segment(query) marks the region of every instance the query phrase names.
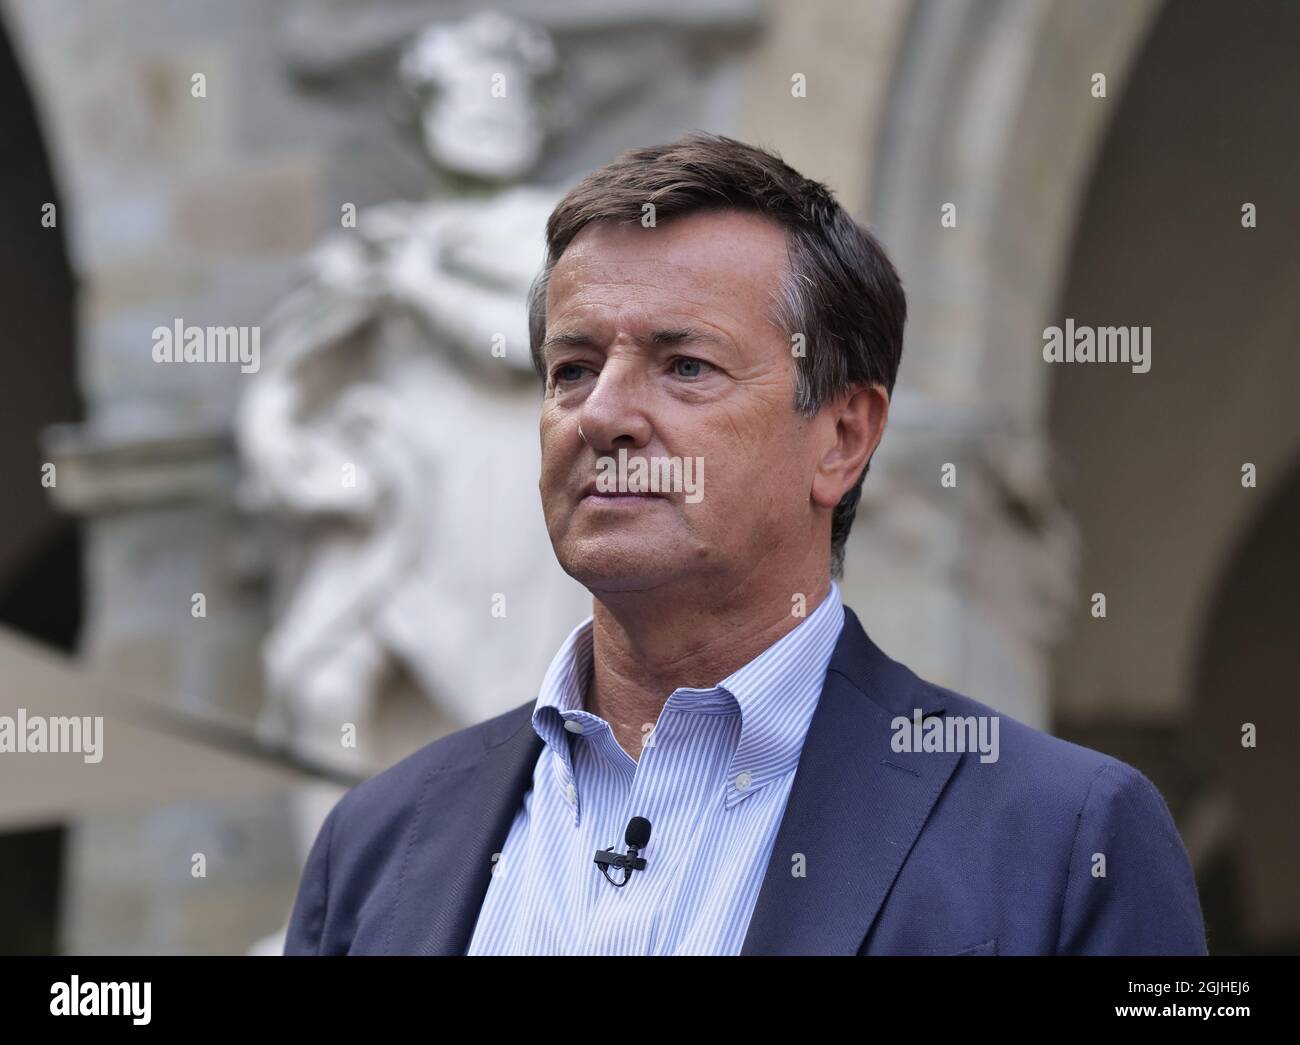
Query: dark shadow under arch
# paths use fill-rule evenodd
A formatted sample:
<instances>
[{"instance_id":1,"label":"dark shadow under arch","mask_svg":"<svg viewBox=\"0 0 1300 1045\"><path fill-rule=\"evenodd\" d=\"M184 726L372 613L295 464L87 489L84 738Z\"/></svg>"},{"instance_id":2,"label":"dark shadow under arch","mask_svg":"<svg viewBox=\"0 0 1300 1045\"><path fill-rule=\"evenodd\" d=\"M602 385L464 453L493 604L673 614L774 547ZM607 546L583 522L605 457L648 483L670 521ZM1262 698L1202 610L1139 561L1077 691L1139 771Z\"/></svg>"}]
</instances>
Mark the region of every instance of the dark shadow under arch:
<instances>
[{"instance_id":1,"label":"dark shadow under arch","mask_svg":"<svg viewBox=\"0 0 1300 1045\"><path fill-rule=\"evenodd\" d=\"M1195 760L1204 766L1226 812L1226 830L1219 843L1215 862L1223 872L1213 891L1203 888L1207 925L1226 947L1292 955L1300 951L1300 832L1296 830L1295 796L1300 792L1300 762L1294 745L1300 736L1300 603L1300 466L1297 462L1278 493L1266 501L1224 568L1200 635L1189 744ZM1243 747L1243 726L1247 722L1256 728L1256 747Z\"/></svg>"},{"instance_id":2,"label":"dark shadow under arch","mask_svg":"<svg viewBox=\"0 0 1300 1045\"><path fill-rule=\"evenodd\" d=\"M74 323L74 285L63 234L67 215L60 202L30 93L4 27L0 26L0 239L0 318L5 330L0 342L0 489L0 624L71 653L81 625L82 557L76 525L55 511L41 482L40 431L51 423L80 420L82 409L77 386ZM0 833L0 954L51 954L58 946L59 888L63 861L64 829L60 824ZM58 222L54 228L41 226L42 206L55 203Z\"/></svg>"}]
</instances>

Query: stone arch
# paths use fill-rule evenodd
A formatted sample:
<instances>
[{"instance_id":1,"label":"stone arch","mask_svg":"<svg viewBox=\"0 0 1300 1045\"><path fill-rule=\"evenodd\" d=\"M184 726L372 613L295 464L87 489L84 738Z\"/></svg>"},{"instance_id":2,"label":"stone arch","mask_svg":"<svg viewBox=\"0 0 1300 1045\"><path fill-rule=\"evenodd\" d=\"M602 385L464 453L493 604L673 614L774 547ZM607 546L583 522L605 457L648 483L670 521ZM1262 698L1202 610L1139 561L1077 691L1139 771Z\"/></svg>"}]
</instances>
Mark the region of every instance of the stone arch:
<instances>
[{"instance_id":1,"label":"stone arch","mask_svg":"<svg viewBox=\"0 0 1300 1045\"><path fill-rule=\"evenodd\" d=\"M884 107L871 179L869 218L900 270L910 300L907 344L891 411L891 433L881 448L882 481L864 492L864 514L876 513L874 541L897 546L870 564L876 601L890 600L888 613L870 612L870 626L921 672L1031 724L1045 726L1050 716L1050 649L1072 600L1072 532L1052 483L1051 446L1045 432L1049 379L1037 357L1042 333L1056 304L1089 173L1139 47L1159 7L1157 0L1092 4L1011 0L977 3L919 0L911 6ZM949 461L964 478L951 497L933 479ZM908 573L885 594L878 577L890 575L890 561L910 558ZM1106 74L1107 98L1094 98L1090 89L1094 72ZM956 204L957 227L940 224L943 204ZM849 557L872 558L864 537Z\"/></svg>"},{"instance_id":2,"label":"stone arch","mask_svg":"<svg viewBox=\"0 0 1300 1045\"><path fill-rule=\"evenodd\" d=\"M1293 58L1300 14L1293 5L1261 4L1236 23L1217 4L1193 2L1167 6L1148 37L1093 173L1057 314L1083 323L1145 323L1152 331L1151 372L1139 375L1114 367L1054 368L1047 425L1061 458L1064 497L1083 533L1083 590L1108 594L1108 618L1095 622L1081 607L1054 657L1053 709L1063 734L1136 763L1159 784L1178 820L1198 878L1212 953L1286 951L1300 934L1300 896L1294 886L1295 839L1280 827L1278 796L1295 790L1294 761L1278 741L1295 735L1294 593L1300 561L1293 544L1300 512L1300 426L1292 392L1300 380L1300 303L1293 290L1300 280L1294 245L1300 118L1293 104L1300 82ZM1244 749L1240 727L1251 721L1269 740ZM1243 205L1255 206L1256 226L1243 227ZM1246 465L1254 467L1257 486L1242 483Z\"/></svg>"},{"instance_id":3,"label":"stone arch","mask_svg":"<svg viewBox=\"0 0 1300 1045\"><path fill-rule=\"evenodd\" d=\"M1094 173L1058 311L1083 323L1143 324L1152 327L1152 371L1143 375L1115 366L1054 367L1048 427L1061 459L1064 497L1085 535L1082 576L1085 592L1107 591L1111 608L1106 628L1092 627L1081 613L1057 654L1056 708L1067 719L1179 720L1189 714L1202 626L1230 557L1300 458L1300 428L1292 400L1300 369L1294 348L1300 320L1294 289L1300 279L1294 248L1296 170L1300 169L1300 121L1292 101L1300 83L1292 58L1300 17L1293 5L1258 5L1249 22L1230 34L1219 6L1196 2L1169 6L1150 38ZM1254 202L1262 218L1255 229L1242 228L1241 206ZM1243 488L1242 468L1255 466L1259 488ZM1210 66L1217 71L1213 90L1197 90Z\"/></svg>"},{"instance_id":4,"label":"stone arch","mask_svg":"<svg viewBox=\"0 0 1300 1045\"><path fill-rule=\"evenodd\" d=\"M900 268L912 305L901 379L927 401L979 415L972 423L1034 439L1046 412L1047 376L1043 368L1024 365L1026 338L1034 345L1056 302L1088 177L1137 52L1159 8L1158 0L1088 4L1010 0L965 4L920 0L913 7L892 86L873 179L872 218ZM940 208L945 201L957 204L958 228L940 227ZM1098 71L1107 74L1107 100L1092 97L1089 78Z\"/></svg>"}]
</instances>

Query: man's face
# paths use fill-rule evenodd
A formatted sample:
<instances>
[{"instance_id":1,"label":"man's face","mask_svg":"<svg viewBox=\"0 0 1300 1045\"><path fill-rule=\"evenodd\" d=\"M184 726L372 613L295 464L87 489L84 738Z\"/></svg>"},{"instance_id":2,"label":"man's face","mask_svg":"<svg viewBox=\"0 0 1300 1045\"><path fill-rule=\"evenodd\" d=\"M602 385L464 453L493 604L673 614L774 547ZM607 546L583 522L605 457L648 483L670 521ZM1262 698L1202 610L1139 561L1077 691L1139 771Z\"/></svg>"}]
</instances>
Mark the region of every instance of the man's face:
<instances>
[{"instance_id":1,"label":"man's face","mask_svg":"<svg viewBox=\"0 0 1300 1045\"><path fill-rule=\"evenodd\" d=\"M729 588L791 544L807 549L816 534L810 495L816 463L825 446L812 436L820 426L794 410L794 361L789 334L772 323L774 295L788 261L784 231L762 217L734 210L691 214L648 229L636 224L592 223L577 236L553 269L547 300L546 392L540 423L542 458L540 488L548 531L561 567L593 591L644 591L688 577ZM703 458L703 484L695 504L682 489L663 495L602 496L594 490L600 457L617 459L622 448L629 458Z\"/></svg>"}]
</instances>

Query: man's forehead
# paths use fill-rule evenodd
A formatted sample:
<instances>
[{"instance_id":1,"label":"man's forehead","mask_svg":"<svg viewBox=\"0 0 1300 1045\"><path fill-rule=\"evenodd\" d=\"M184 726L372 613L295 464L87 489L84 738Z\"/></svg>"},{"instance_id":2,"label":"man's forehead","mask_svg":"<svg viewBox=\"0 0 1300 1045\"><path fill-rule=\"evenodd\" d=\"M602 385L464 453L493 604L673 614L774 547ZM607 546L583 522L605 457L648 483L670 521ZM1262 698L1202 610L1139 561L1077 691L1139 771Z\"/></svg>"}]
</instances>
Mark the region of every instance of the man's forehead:
<instances>
[{"instance_id":1,"label":"man's forehead","mask_svg":"<svg viewBox=\"0 0 1300 1045\"><path fill-rule=\"evenodd\" d=\"M557 262L551 277L551 296L567 295L598 284L690 285L698 290L714 289L731 293L748 287L763 294L770 291L784 270L787 255L784 231L777 224L754 213L731 210L714 210L684 215L648 228L637 222L593 221L581 230Z\"/></svg>"}]
</instances>

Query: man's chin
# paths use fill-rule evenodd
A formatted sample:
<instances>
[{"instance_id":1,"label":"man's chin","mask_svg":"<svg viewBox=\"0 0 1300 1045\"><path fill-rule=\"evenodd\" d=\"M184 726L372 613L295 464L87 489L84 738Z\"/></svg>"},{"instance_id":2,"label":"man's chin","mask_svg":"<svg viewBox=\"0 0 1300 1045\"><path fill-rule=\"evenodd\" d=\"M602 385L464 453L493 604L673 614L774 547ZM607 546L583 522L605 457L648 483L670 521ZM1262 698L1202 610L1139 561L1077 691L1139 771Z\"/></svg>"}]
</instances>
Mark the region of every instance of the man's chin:
<instances>
[{"instance_id":1,"label":"man's chin","mask_svg":"<svg viewBox=\"0 0 1300 1045\"><path fill-rule=\"evenodd\" d=\"M568 554L559 556L560 565L567 573L594 594L645 591L660 587L680 578L684 572L684 564L679 561L679 556L666 553L657 554L643 545L639 547L610 547L577 549Z\"/></svg>"}]
</instances>

